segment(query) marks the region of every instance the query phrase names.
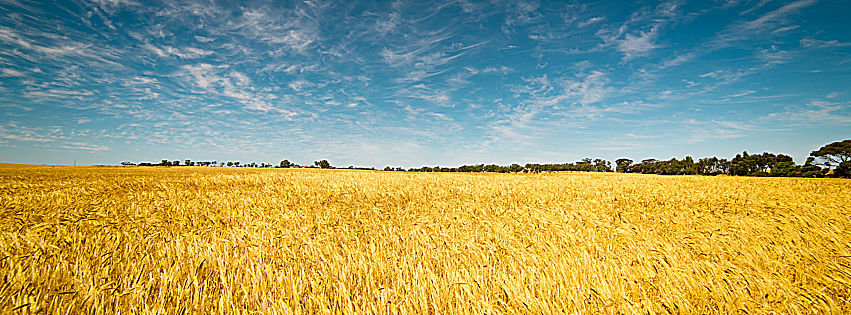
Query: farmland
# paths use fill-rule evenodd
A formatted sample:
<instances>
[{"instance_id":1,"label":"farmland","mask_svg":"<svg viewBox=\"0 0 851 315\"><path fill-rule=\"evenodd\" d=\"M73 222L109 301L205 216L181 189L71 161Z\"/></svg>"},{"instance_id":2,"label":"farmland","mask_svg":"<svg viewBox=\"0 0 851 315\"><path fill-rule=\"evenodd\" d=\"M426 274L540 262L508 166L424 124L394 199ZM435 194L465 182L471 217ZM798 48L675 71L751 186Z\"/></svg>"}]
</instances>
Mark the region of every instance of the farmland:
<instances>
[{"instance_id":1,"label":"farmland","mask_svg":"<svg viewBox=\"0 0 851 315\"><path fill-rule=\"evenodd\" d=\"M575 312L634 313L796 312L847 313L851 310L851 180L829 179L672 176L602 173L495 174L374 172L366 171L211 168L29 167L0 167L0 312L182 313L187 312L236 313L548 313Z\"/></svg>"}]
</instances>

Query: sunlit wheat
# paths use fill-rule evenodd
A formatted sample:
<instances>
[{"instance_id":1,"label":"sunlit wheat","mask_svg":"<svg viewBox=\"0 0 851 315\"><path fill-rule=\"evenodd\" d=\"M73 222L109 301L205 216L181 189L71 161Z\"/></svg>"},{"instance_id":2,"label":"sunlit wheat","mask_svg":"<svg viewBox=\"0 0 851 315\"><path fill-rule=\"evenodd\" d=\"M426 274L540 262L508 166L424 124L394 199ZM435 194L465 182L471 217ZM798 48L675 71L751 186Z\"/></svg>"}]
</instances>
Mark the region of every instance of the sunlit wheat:
<instances>
[{"instance_id":1,"label":"sunlit wheat","mask_svg":"<svg viewBox=\"0 0 851 315\"><path fill-rule=\"evenodd\" d=\"M851 180L828 179L662 176L583 173L539 174L468 174L221 168L100 168L0 167L0 311L61 313L251 313L559 313L563 312L720 313L842 313L851 311Z\"/></svg>"}]
</instances>

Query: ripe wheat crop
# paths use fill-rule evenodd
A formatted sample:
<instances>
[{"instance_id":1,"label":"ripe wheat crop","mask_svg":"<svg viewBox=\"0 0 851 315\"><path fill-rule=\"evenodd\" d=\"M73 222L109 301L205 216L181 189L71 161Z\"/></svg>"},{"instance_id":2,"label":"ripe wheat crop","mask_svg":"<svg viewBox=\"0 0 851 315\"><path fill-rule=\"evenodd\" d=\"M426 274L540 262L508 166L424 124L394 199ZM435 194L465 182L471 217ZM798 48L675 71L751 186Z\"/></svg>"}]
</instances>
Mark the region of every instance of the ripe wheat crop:
<instances>
[{"instance_id":1,"label":"ripe wheat crop","mask_svg":"<svg viewBox=\"0 0 851 315\"><path fill-rule=\"evenodd\" d=\"M0 167L0 312L89 313L357 313L364 314L439 313L848 313L851 309L851 180L831 179L708 177L581 173L539 174L466 174L312 170L210 168Z\"/></svg>"}]
</instances>

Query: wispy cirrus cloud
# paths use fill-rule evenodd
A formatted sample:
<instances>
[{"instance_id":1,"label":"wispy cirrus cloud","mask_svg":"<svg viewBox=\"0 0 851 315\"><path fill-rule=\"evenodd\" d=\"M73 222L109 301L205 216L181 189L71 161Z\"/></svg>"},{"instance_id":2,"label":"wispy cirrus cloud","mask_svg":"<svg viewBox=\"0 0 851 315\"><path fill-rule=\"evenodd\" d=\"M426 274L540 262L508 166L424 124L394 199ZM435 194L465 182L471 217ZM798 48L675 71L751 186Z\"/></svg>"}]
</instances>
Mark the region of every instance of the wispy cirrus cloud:
<instances>
[{"instance_id":1,"label":"wispy cirrus cloud","mask_svg":"<svg viewBox=\"0 0 851 315\"><path fill-rule=\"evenodd\" d=\"M145 48L151 51L160 57L166 57L175 56L184 59L191 59L209 56L213 54L213 51L191 47L180 49L173 47L168 46L158 47L150 44L146 44Z\"/></svg>"},{"instance_id":2,"label":"wispy cirrus cloud","mask_svg":"<svg viewBox=\"0 0 851 315\"><path fill-rule=\"evenodd\" d=\"M771 113L760 119L781 122L790 125L851 125L851 104L844 102L839 102L816 100L818 101L812 101L802 106L789 106L784 111Z\"/></svg>"},{"instance_id":3,"label":"wispy cirrus cloud","mask_svg":"<svg viewBox=\"0 0 851 315\"><path fill-rule=\"evenodd\" d=\"M680 6L678 1L667 1L659 4L652 10L643 10L633 13L631 17L616 28L602 28L596 34L603 39L605 45L615 47L616 50L623 54L623 60L626 61L645 55L654 50L661 47L657 42L659 38L659 33L666 27L680 18Z\"/></svg>"},{"instance_id":4,"label":"wispy cirrus cloud","mask_svg":"<svg viewBox=\"0 0 851 315\"><path fill-rule=\"evenodd\" d=\"M746 40L771 31L775 31L783 27L787 27L790 22L789 16L797 13L800 11L817 3L817 0L797 0L770 11L762 15L755 19L738 22L730 25L713 39L705 44L712 49L720 49L731 45L742 40Z\"/></svg>"},{"instance_id":5,"label":"wispy cirrus cloud","mask_svg":"<svg viewBox=\"0 0 851 315\"><path fill-rule=\"evenodd\" d=\"M332 155L353 162L371 160L370 154L400 154L407 163L431 162L430 158L460 161L469 152L498 160L539 156L546 159L573 158L581 147L610 153L614 147L637 153L665 146L661 137L686 146L690 143L710 144L719 139L743 139L769 128L739 124L728 117L737 112L744 120L776 114L757 123L793 125L779 116L828 120L833 128L843 128L848 96L841 93L851 39L829 27L831 19L818 19L831 6L815 1L732 1L704 3L682 1L546 4L535 1L396 1L386 6L367 2L294 1L230 3L195 0L155 3L104 0L57 4L54 10L41 3L0 2L0 43L0 125L14 121L19 128L4 128L3 145L75 152L102 157L138 149L151 158L159 152L211 152L231 156L274 157L292 154L291 160L348 149L358 153ZM682 136L654 125L688 126L691 118L700 134ZM649 136L633 147L624 142L598 140L632 133ZM398 143L430 155L371 147L376 143ZM791 76L799 79L794 85L781 84ZM828 99L830 104L812 103L812 99ZM56 142L76 143L60 149Z\"/></svg>"},{"instance_id":6,"label":"wispy cirrus cloud","mask_svg":"<svg viewBox=\"0 0 851 315\"><path fill-rule=\"evenodd\" d=\"M809 38L805 38L800 40L800 44L802 47L813 48L828 48L843 47L847 47L851 46L851 43L847 42L840 42L837 40L820 40Z\"/></svg>"},{"instance_id":7,"label":"wispy cirrus cloud","mask_svg":"<svg viewBox=\"0 0 851 315\"><path fill-rule=\"evenodd\" d=\"M506 141L527 141L533 138L542 136L541 131L543 126L550 126L558 122L567 126L581 124L605 117L601 114L607 112L615 114L611 107L598 107L593 105L602 101L612 89L608 85L609 81L605 73L598 71L591 71L572 78L568 77L551 79L547 75L524 79L524 84L516 86L513 90L518 99L524 100L520 105L506 108L500 119L495 120L491 127L493 140Z\"/></svg>"},{"instance_id":8,"label":"wispy cirrus cloud","mask_svg":"<svg viewBox=\"0 0 851 315\"><path fill-rule=\"evenodd\" d=\"M13 69L7 68L3 68L1 69L0 70L0 74L1 72L3 76L17 77L21 77L25 75L23 72Z\"/></svg>"}]
</instances>

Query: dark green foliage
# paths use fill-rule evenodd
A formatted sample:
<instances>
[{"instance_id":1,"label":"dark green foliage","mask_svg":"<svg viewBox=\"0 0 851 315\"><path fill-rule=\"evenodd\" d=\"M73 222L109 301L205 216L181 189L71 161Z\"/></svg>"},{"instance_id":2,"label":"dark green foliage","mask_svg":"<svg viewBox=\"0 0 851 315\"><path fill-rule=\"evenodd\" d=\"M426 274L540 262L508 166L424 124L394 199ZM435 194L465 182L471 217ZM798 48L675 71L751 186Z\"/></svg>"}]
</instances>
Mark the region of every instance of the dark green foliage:
<instances>
[{"instance_id":1,"label":"dark green foliage","mask_svg":"<svg viewBox=\"0 0 851 315\"><path fill-rule=\"evenodd\" d=\"M627 171L632 164L633 160L626 158L620 158L615 161L616 167L616 171L622 173Z\"/></svg>"},{"instance_id":2,"label":"dark green foliage","mask_svg":"<svg viewBox=\"0 0 851 315\"><path fill-rule=\"evenodd\" d=\"M743 152L729 161L715 157L700 158L696 163L691 156L687 156L682 160L673 159L665 161L659 161L655 159L646 159L637 164L625 167L625 172L648 174L673 175L713 175L726 174L738 176L758 176L763 177L767 176L780 177L823 177L827 170L812 164L812 160L808 160L808 164L801 166L795 164L790 156L782 154L763 153L758 155L753 155ZM626 160L621 162L625 164Z\"/></svg>"},{"instance_id":3,"label":"dark green foliage","mask_svg":"<svg viewBox=\"0 0 851 315\"><path fill-rule=\"evenodd\" d=\"M846 161L839 163L839 164L834 170L834 171L833 175L837 177L850 178L851 178L851 161Z\"/></svg>"},{"instance_id":4,"label":"dark green foliage","mask_svg":"<svg viewBox=\"0 0 851 315\"><path fill-rule=\"evenodd\" d=\"M818 150L812 151L810 155L817 158L821 158L831 162L834 164L839 164L843 162L851 161L851 139L847 140L841 141L831 143L822 147Z\"/></svg>"},{"instance_id":5,"label":"dark green foliage","mask_svg":"<svg viewBox=\"0 0 851 315\"><path fill-rule=\"evenodd\" d=\"M316 161L315 160L314 165L324 169L331 168L333 168L327 160L322 160L320 161Z\"/></svg>"},{"instance_id":6,"label":"dark green foliage","mask_svg":"<svg viewBox=\"0 0 851 315\"><path fill-rule=\"evenodd\" d=\"M439 167L441 166L431 167L425 166L421 168L412 168L408 171L425 172L487 172L506 173L529 172L541 172L546 171L550 172L567 171L609 172L611 172L611 162L601 159L593 159L587 158L575 163L553 164L526 164L525 166L515 163L508 166L502 166L494 164L487 164L465 165L455 168Z\"/></svg>"},{"instance_id":7,"label":"dark green foliage","mask_svg":"<svg viewBox=\"0 0 851 315\"><path fill-rule=\"evenodd\" d=\"M815 151L812 151L810 155L812 160L808 159L808 163L815 164L816 159L822 160L822 165L829 167L835 167L833 170L833 177L851 177L851 139L847 140L839 141L828 144Z\"/></svg>"},{"instance_id":8,"label":"dark green foliage","mask_svg":"<svg viewBox=\"0 0 851 315\"><path fill-rule=\"evenodd\" d=\"M737 175L741 176L757 174L759 172L770 172L781 163L791 163L794 165L792 158L790 156L781 154L776 155L767 152L760 155L748 155L746 151L742 155L738 155L731 161L730 172L731 175ZM784 167L788 167L788 165L784 165Z\"/></svg>"}]
</instances>

